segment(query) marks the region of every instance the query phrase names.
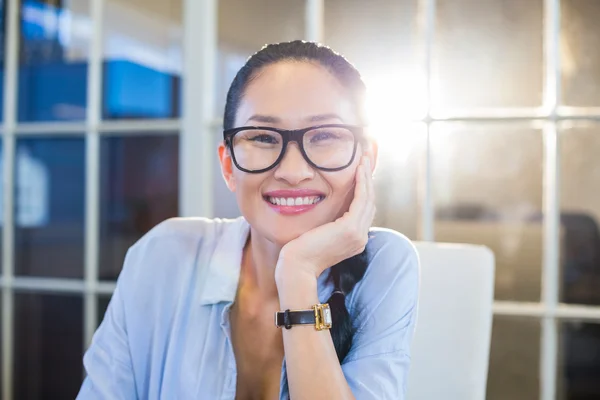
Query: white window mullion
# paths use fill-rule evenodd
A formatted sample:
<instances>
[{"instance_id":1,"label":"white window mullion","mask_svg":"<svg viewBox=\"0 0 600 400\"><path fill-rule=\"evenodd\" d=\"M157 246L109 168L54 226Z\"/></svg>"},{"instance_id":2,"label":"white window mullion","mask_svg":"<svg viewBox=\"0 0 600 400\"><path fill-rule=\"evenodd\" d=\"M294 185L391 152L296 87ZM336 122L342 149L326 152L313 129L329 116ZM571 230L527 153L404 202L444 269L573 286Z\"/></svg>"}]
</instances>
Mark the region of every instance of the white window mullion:
<instances>
[{"instance_id":1,"label":"white window mullion","mask_svg":"<svg viewBox=\"0 0 600 400\"><path fill-rule=\"evenodd\" d=\"M432 106L432 59L434 40L436 25L436 0L419 0L418 7L419 36L420 46L421 66L425 80L426 114L424 122L427 124L426 135L426 142L425 151L420 170L419 189L419 203L421 207L421 214L418 237L423 241L432 241L435 239L434 228L434 206L432 188L431 169L432 165L431 154Z\"/></svg>"},{"instance_id":2,"label":"white window mullion","mask_svg":"<svg viewBox=\"0 0 600 400\"><path fill-rule=\"evenodd\" d=\"M540 400L555 400L557 388L556 382L558 359L558 329L557 320L555 316L559 301L560 223L560 213L559 188L560 176L559 137L557 127L557 111L561 95L560 46L560 0L544 0L544 101L543 108L550 117L544 127L544 183L543 187L544 221L542 295L542 302L546 311L546 316L542 318L541 326L542 330L540 360Z\"/></svg>"},{"instance_id":3,"label":"white window mullion","mask_svg":"<svg viewBox=\"0 0 600 400\"><path fill-rule=\"evenodd\" d=\"M181 128L181 121L178 119L142 119L138 120L125 120L103 121L99 122L96 130L101 134L138 135L144 135L148 133L164 134L168 134L172 132L178 132ZM57 136L74 135L78 136L87 131L92 127L86 122L75 121L71 122L41 122L17 124L16 129L16 133L20 136L31 135L35 136L46 135Z\"/></svg>"},{"instance_id":4,"label":"white window mullion","mask_svg":"<svg viewBox=\"0 0 600 400\"><path fill-rule=\"evenodd\" d=\"M418 236L421 241L435 241L434 223L434 205L432 189L432 176L431 171L432 167L431 144L431 140L432 125L431 121L427 121L426 125L425 140L426 144L420 166L420 178L418 181L418 195L420 199L419 203L421 208L421 219L418 231Z\"/></svg>"},{"instance_id":5,"label":"white window mullion","mask_svg":"<svg viewBox=\"0 0 600 400\"><path fill-rule=\"evenodd\" d=\"M99 128L101 117L102 88L103 22L103 0L90 0L90 12L92 24L92 32L90 40L87 82L86 140L85 213L85 246L84 277L85 283L84 312L84 349L88 347L96 328L98 300L96 290L98 281L99 243L99 229L100 210L99 206L100 158L100 145Z\"/></svg>"},{"instance_id":6,"label":"white window mullion","mask_svg":"<svg viewBox=\"0 0 600 400\"><path fill-rule=\"evenodd\" d=\"M556 396L556 382L558 359L558 339L556 314L559 298L560 222L559 183L559 140L556 123L549 120L544 128L544 183L543 187L544 209L544 226L542 284L542 303L547 314L542 318L542 331L540 359L540 370L541 400L554 400Z\"/></svg>"},{"instance_id":7,"label":"white window mullion","mask_svg":"<svg viewBox=\"0 0 600 400\"><path fill-rule=\"evenodd\" d=\"M214 160L217 141L213 124L215 118L214 109L214 97L215 71L217 56L217 0L184 0L183 5L184 36L183 41L183 52L184 56L183 75L182 130L180 134L180 179L179 212L182 217L197 216L212 217L214 212L213 201Z\"/></svg>"},{"instance_id":8,"label":"white window mullion","mask_svg":"<svg viewBox=\"0 0 600 400\"><path fill-rule=\"evenodd\" d=\"M3 280L6 285L3 289L2 304L2 376L3 384L2 399L7 400L12 400L13 366L13 335L14 329L13 306L14 298L12 285L14 277L14 205L13 201L16 139L15 132L17 121L18 60L19 32L19 12L20 2L16 0L5 1L6 25L5 39L4 94L3 116L4 120L3 139L3 208L2 268Z\"/></svg>"},{"instance_id":9,"label":"white window mullion","mask_svg":"<svg viewBox=\"0 0 600 400\"><path fill-rule=\"evenodd\" d=\"M305 17L305 36L307 41L317 42L319 43L324 40L324 0L306 0L305 6L306 8Z\"/></svg>"},{"instance_id":10,"label":"white window mullion","mask_svg":"<svg viewBox=\"0 0 600 400\"><path fill-rule=\"evenodd\" d=\"M98 129L101 134L109 134L116 133L120 135L132 135L154 133L159 134L168 134L175 131L178 135L181 128L181 119L141 119L139 120L126 120L104 121L100 124Z\"/></svg>"}]
</instances>

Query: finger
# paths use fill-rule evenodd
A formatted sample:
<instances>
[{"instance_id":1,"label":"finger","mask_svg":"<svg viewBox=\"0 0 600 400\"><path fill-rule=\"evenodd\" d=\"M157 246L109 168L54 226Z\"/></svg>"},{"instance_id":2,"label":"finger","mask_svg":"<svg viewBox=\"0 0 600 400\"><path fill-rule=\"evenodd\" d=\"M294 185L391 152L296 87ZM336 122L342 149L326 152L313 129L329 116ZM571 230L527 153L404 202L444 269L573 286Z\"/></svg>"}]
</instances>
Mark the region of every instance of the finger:
<instances>
[{"instance_id":1,"label":"finger","mask_svg":"<svg viewBox=\"0 0 600 400\"><path fill-rule=\"evenodd\" d=\"M361 212L365 210L367 203L367 189L365 179L364 170L366 169L364 164L365 160L361 159L361 164L357 167L355 184L354 197L350 206L349 211L353 217L359 217Z\"/></svg>"},{"instance_id":2,"label":"finger","mask_svg":"<svg viewBox=\"0 0 600 400\"><path fill-rule=\"evenodd\" d=\"M364 169L362 179L364 183L365 191L364 193L365 197L365 203L362 216L363 216L363 225L366 224L370 225L372 221L371 214L375 213L374 212L374 188L370 158L367 156L365 156L364 163Z\"/></svg>"},{"instance_id":3,"label":"finger","mask_svg":"<svg viewBox=\"0 0 600 400\"><path fill-rule=\"evenodd\" d=\"M360 171L357 171L357 188L354 201L349 212L350 221L348 221L348 228L355 230L356 234L367 237L369 228L371 227L374 215L374 203L372 200L372 196L369 192L370 167L369 158L365 157L361 160Z\"/></svg>"},{"instance_id":4,"label":"finger","mask_svg":"<svg viewBox=\"0 0 600 400\"><path fill-rule=\"evenodd\" d=\"M369 225L371 225L374 217L376 206L376 194L374 181L372 173L372 169L370 160L370 158L366 175L366 182L369 201L368 201L371 211L370 215L372 215L369 220Z\"/></svg>"},{"instance_id":5,"label":"finger","mask_svg":"<svg viewBox=\"0 0 600 400\"><path fill-rule=\"evenodd\" d=\"M372 172L371 160L368 156L366 160L365 171L365 180L367 197L369 198L369 201L374 201L375 192L374 187Z\"/></svg>"}]
</instances>

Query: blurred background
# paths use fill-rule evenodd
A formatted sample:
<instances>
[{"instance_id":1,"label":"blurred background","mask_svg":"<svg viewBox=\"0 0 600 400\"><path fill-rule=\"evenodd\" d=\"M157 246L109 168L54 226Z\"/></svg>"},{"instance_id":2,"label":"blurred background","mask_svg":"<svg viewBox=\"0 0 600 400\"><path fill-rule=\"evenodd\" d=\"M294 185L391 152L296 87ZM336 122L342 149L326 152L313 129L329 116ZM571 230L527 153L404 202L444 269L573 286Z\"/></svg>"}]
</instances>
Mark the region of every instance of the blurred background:
<instances>
[{"instance_id":1,"label":"blurred background","mask_svg":"<svg viewBox=\"0 0 600 400\"><path fill-rule=\"evenodd\" d=\"M397 229L412 239L485 244L496 253L496 294L487 399L600 399L600 39L600 0L151 0L0 0L0 103L2 163L1 261L0 380L2 399L74 399L83 378L82 355L106 309L127 248L158 222L173 216L239 216L236 203L221 181L216 155L226 89L244 60L266 43L297 39L319 40L345 55L360 69L369 87L369 111L381 150L376 180L378 191L377 225Z\"/></svg>"}]
</instances>

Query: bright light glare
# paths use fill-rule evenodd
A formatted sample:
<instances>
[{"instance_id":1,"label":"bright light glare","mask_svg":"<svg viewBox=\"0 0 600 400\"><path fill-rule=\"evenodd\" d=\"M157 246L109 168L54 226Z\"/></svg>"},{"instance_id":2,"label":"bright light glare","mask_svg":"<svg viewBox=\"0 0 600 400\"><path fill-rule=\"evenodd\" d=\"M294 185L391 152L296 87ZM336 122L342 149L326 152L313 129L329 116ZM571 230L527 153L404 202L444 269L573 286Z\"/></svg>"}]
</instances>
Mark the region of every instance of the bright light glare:
<instances>
[{"instance_id":1,"label":"bright light glare","mask_svg":"<svg viewBox=\"0 0 600 400\"><path fill-rule=\"evenodd\" d=\"M393 152L396 159L404 160L414 148L418 139L417 131L414 127L414 122L424 118L426 111L425 86L422 77L414 73L404 73L399 72L386 74L378 73L364 76L367 87L367 115L369 119L370 133L378 142L380 151Z\"/></svg>"}]
</instances>

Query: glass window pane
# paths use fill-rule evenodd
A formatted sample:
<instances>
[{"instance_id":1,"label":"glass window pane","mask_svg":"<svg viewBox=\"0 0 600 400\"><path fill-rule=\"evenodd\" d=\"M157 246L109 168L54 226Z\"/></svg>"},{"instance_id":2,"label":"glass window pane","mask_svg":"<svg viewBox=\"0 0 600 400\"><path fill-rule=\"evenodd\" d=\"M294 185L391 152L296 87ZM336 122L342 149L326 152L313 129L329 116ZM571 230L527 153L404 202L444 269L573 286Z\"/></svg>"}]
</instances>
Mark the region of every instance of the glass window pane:
<instances>
[{"instance_id":1,"label":"glass window pane","mask_svg":"<svg viewBox=\"0 0 600 400\"><path fill-rule=\"evenodd\" d=\"M600 124L595 123L575 126L570 129L562 129L560 157L562 170L560 174L561 212L561 302L600 305L600 244L600 157Z\"/></svg>"},{"instance_id":2,"label":"glass window pane","mask_svg":"<svg viewBox=\"0 0 600 400\"><path fill-rule=\"evenodd\" d=\"M600 106L600 63L600 53L598 45L600 38L600 30L597 23L600 18L600 2L585 0L561 0L561 48L562 96L562 103L571 106Z\"/></svg>"},{"instance_id":3,"label":"glass window pane","mask_svg":"<svg viewBox=\"0 0 600 400\"><path fill-rule=\"evenodd\" d=\"M69 278L83 278L85 166L85 148L84 139L80 137L28 137L18 139L16 149L15 188L14 198L15 208L15 271L17 275L24 275Z\"/></svg>"},{"instance_id":4,"label":"glass window pane","mask_svg":"<svg viewBox=\"0 0 600 400\"><path fill-rule=\"evenodd\" d=\"M558 385L557 396L558 400L591 400L600 398L600 356L600 324L574 321L561 324L559 347L557 379Z\"/></svg>"},{"instance_id":5,"label":"glass window pane","mask_svg":"<svg viewBox=\"0 0 600 400\"><path fill-rule=\"evenodd\" d=\"M87 62L90 33L92 29L89 12L89 0L22 0L21 5L19 70L18 93L18 120L26 122L43 121L85 120L87 99Z\"/></svg>"},{"instance_id":6,"label":"glass window pane","mask_svg":"<svg viewBox=\"0 0 600 400\"><path fill-rule=\"evenodd\" d=\"M149 1L143 0L105 0L104 21L104 70L103 93L103 119L175 118L180 116L180 101L182 58L182 0Z\"/></svg>"},{"instance_id":7,"label":"glass window pane","mask_svg":"<svg viewBox=\"0 0 600 400\"><path fill-rule=\"evenodd\" d=\"M3 208L3 194L4 185L1 185L0 188L0 277L2 274L2 266L3 248L2 244L3 236L3 228L2 230L3 222ZM3 142L0 137L0 176L3 172L3 156L4 158L3 149Z\"/></svg>"},{"instance_id":8,"label":"glass window pane","mask_svg":"<svg viewBox=\"0 0 600 400\"><path fill-rule=\"evenodd\" d=\"M423 94L425 89L423 77L419 73L419 59L417 51L417 0L371 0L368 7L363 0L326 0L325 4L324 27L324 43L345 56L358 68L369 89L370 100L369 111L371 119L397 119L399 114L410 117L419 117L425 110Z\"/></svg>"},{"instance_id":9,"label":"glass window pane","mask_svg":"<svg viewBox=\"0 0 600 400\"><path fill-rule=\"evenodd\" d=\"M14 399L75 399L83 378L82 358L83 354L83 302L81 296L31 293L15 293L15 309L14 344L13 375Z\"/></svg>"},{"instance_id":10,"label":"glass window pane","mask_svg":"<svg viewBox=\"0 0 600 400\"><path fill-rule=\"evenodd\" d=\"M0 290L0 310L2 310L3 304L3 298L4 290ZM2 318L0 318L0 341L2 340L3 336L2 332L3 332ZM1 378L0 381L0 393L3 389L3 382ZM3 354L2 350L2 346L0 346L0 358L2 358ZM0 365L0 374L4 373L3 372L3 367L4 366Z\"/></svg>"},{"instance_id":11,"label":"glass window pane","mask_svg":"<svg viewBox=\"0 0 600 400\"><path fill-rule=\"evenodd\" d=\"M146 136L116 137L104 137L101 141L101 162L100 184L101 198L100 223L101 227L100 240L100 279L116 279L121 270L127 249L144 234L158 223L168 218L178 216L179 187L178 180L179 159L178 154L179 139L177 135L162 136L150 134Z\"/></svg>"},{"instance_id":12,"label":"glass window pane","mask_svg":"<svg viewBox=\"0 0 600 400\"><path fill-rule=\"evenodd\" d=\"M374 177L374 182L376 194L376 211L374 226L378 226L397 230L412 239L417 239L419 222L420 222L418 185L426 142L426 129L424 125L415 125L397 126L393 128L371 131L378 142L378 159Z\"/></svg>"},{"instance_id":13,"label":"glass window pane","mask_svg":"<svg viewBox=\"0 0 600 400\"><path fill-rule=\"evenodd\" d=\"M495 297L500 300L529 301L540 301L543 233L542 218L542 165L543 157L542 136L540 131L517 125L478 125L438 124L433 126L431 138L432 176L436 217L435 226L435 236L438 241L482 244L492 249L496 257Z\"/></svg>"},{"instance_id":14,"label":"glass window pane","mask_svg":"<svg viewBox=\"0 0 600 400\"><path fill-rule=\"evenodd\" d=\"M236 73L246 61L247 57L259 50L266 44L299 39L304 39L305 0L252 0L218 0L218 48L216 74L216 112L218 116L222 117L226 93Z\"/></svg>"},{"instance_id":15,"label":"glass window pane","mask_svg":"<svg viewBox=\"0 0 600 400\"><path fill-rule=\"evenodd\" d=\"M434 46L433 79L432 83L433 105L436 110L442 109L489 107L536 107L542 104L543 72L543 0L459 0L445 0L437 2L437 22Z\"/></svg>"},{"instance_id":16,"label":"glass window pane","mask_svg":"<svg viewBox=\"0 0 600 400\"><path fill-rule=\"evenodd\" d=\"M526 400L539 399L539 373L541 328L539 320L501 316L495 316L493 322L486 400Z\"/></svg>"}]
</instances>

